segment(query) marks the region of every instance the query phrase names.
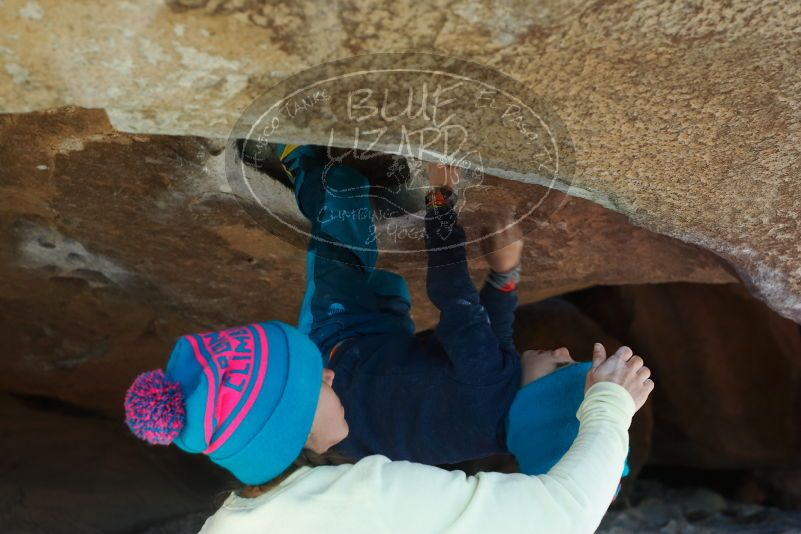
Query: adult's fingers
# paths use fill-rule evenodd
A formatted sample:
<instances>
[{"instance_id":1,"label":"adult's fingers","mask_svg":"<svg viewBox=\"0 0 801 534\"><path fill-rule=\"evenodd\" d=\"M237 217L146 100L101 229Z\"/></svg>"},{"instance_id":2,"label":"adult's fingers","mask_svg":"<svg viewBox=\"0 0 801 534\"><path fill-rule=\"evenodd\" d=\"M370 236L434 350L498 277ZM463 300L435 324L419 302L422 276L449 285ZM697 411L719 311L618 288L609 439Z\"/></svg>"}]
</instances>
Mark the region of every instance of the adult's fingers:
<instances>
[{"instance_id":1,"label":"adult's fingers","mask_svg":"<svg viewBox=\"0 0 801 534\"><path fill-rule=\"evenodd\" d=\"M606 359L606 352L604 346L600 343L595 343L593 347L592 356L592 368L594 369L601 365Z\"/></svg>"},{"instance_id":2,"label":"adult's fingers","mask_svg":"<svg viewBox=\"0 0 801 534\"><path fill-rule=\"evenodd\" d=\"M625 346L621 346L610 358L618 358L625 362L629 360L633 355L633 351L629 347Z\"/></svg>"},{"instance_id":3,"label":"adult's fingers","mask_svg":"<svg viewBox=\"0 0 801 534\"><path fill-rule=\"evenodd\" d=\"M644 361L641 357L637 355L633 355L632 357L628 359L627 364L630 368L636 370L640 369L644 365Z\"/></svg>"}]
</instances>

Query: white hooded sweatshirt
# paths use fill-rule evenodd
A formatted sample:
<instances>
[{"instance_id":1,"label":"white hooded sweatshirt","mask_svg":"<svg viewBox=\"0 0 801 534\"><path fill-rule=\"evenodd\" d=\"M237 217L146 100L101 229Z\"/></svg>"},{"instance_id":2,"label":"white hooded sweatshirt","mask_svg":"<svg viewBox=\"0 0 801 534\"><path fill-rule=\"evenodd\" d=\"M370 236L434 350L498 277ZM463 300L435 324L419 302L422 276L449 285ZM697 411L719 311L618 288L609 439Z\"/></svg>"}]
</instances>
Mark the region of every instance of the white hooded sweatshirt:
<instances>
[{"instance_id":1,"label":"white hooded sweatshirt","mask_svg":"<svg viewBox=\"0 0 801 534\"><path fill-rule=\"evenodd\" d=\"M274 489L256 498L241 498L232 493L217 512L206 521L200 534L239 534L432 533L591 533L597 528L614 495L628 450L628 429L635 410L633 399L623 387L610 382L600 382L589 389L577 413L580 424L578 436L566 454L547 474L536 476L487 472L468 477L462 471L448 471L426 465L391 460L381 455L368 456L355 464L300 468Z\"/></svg>"}]
</instances>

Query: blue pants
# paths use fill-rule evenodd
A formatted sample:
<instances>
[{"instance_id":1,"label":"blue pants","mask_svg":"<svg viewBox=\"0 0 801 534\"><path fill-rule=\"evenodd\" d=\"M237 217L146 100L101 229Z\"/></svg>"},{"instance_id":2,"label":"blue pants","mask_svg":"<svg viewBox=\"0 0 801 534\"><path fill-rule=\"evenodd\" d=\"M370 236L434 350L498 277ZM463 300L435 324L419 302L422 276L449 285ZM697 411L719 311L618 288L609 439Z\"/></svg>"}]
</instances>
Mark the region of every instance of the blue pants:
<instances>
[{"instance_id":1,"label":"blue pants","mask_svg":"<svg viewBox=\"0 0 801 534\"><path fill-rule=\"evenodd\" d=\"M300 146L282 161L295 178L294 186L296 199L301 212L312 224L312 232L307 251L306 290L298 320L298 328L312 339L320 349L327 364L330 349L340 340L359 335L405 332L413 337L415 326L410 316L411 302L408 287L402 276L375 267L378 256L369 194L370 186L368 179L355 169L344 165L335 165L328 168L313 146Z\"/></svg>"}]
</instances>

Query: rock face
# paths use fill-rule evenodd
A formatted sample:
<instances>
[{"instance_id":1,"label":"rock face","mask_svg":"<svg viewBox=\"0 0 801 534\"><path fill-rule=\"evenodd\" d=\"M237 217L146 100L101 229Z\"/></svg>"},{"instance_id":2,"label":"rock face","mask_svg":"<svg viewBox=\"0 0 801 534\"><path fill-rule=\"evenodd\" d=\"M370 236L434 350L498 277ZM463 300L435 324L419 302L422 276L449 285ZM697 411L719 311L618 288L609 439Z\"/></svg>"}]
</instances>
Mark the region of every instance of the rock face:
<instances>
[{"instance_id":1,"label":"rock face","mask_svg":"<svg viewBox=\"0 0 801 534\"><path fill-rule=\"evenodd\" d=\"M255 321L276 319L295 324L305 285L305 243L283 240L256 224L232 197L220 170L222 155L201 138L124 134L112 129L103 112L76 109L0 117L0 163L3 173L0 219L3 245L0 249L0 296L5 304L0 310L4 353L22 356L2 359L1 389L49 395L119 416L123 392L137 371L162 366L177 335ZM521 303L596 284L642 283L690 280L697 282L727 282L734 279L719 259L702 249L627 224L624 217L585 200L552 194L548 199L557 205L546 219L526 219L527 243ZM424 264L417 258L389 257L381 259L382 266L401 272L409 281L417 326L422 330L435 325L438 315L426 298ZM537 185L514 183L510 186L488 183L477 195L475 206L514 205L537 193ZM476 232L488 210L484 208L462 214L468 233ZM276 182L275 195L285 195L288 210L301 220L290 191ZM478 284L486 271L480 260L471 264ZM626 256L606 252L626 247Z\"/></svg>"},{"instance_id":2,"label":"rock face","mask_svg":"<svg viewBox=\"0 0 801 534\"><path fill-rule=\"evenodd\" d=\"M146 446L130 434L118 420L108 420L91 413L30 397L16 398L3 393L0 397L0 416L3 422L0 465L3 475L0 485L0 522L5 532L46 533L147 532L149 528L163 525L181 517L181 523L155 532L197 532L204 521L221 503L220 496L237 487L237 483L205 458L187 455L173 447Z\"/></svg>"},{"instance_id":3,"label":"rock face","mask_svg":"<svg viewBox=\"0 0 801 534\"><path fill-rule=\"evenodd\" d=\"M744 499L760 501L767 499L796 509L801 503L801 463L801 421L797 415L801 399L801 329L791 321L780 317L749 295L740 284L704 284L670 283L642 285L600 286L570 294L564 299L549 299L518 309L515 341L519 349L566 347L577 360L588 360L593 342L603 342L609 354L625 343L646 360L656 385L653 395L632 423L630 462L634 477L643 464L748 474L752 488L745 487L746 481L726 489Z\"/></svg>"},{"instance_id":4,"label":"rock face","mask_svg":"<svg viewBox=\"0 0 801 534\"><path fill-rule=\"evenodd\" d=\"M589 1L489 2L446 0L425 4L402 2L365 5L353 1L285 6L233 0L107 3L96 0L75 5L39 0L6 0L0 10L0 90L0 111L20 113L68 105L106 109L115 129L129 132L226 137L243 108L268 88L306 67L353 54L419 50L463 57L497 68L526 84L559 114L574 142L576 169L568 191L621 213L637 226L705 247L730 263L752 292L784 316L801 322L801 250L799 168L801 83L796 75L801 45L795 30L801 23L801 9L794 3L665 4L654 0L633 5ZM519 160L520 144L504 139L492 155L501 176L525 181L532 178L531 169ZM314 135L320 124L307 123L306 134Z\"/></svg>"},{"instance_id":5,"label":"rock face","mask_svg":"<svg viewBox=\"0 0 801 534\"><path fill-rule=\"evenodd\" d=\"M777 316L761 303L752 299L741 285L725 284L716 286L678 283L641 286L600 287L577 293L572 299L582 311L597 321L605 331L622 340L647 360L657 386L651 399L655 421L650 461L655 464L678 465L716 469L738 469L756 466L788 472L796 465L801 449L801 427L797 412L801 395L801 334L798 325Z\"/></svg>"},{"instance_id":6,"label":"rock face","mask_svg":"<svg viewBox=\"0 0 801 534\"><path fill-rule=\"evenodd\" d=\"M267 90L313 65L358 54L422 51L465 58L501 71L527 87L559 120L572 159L569 171L548 184L523 156L526 146L503 120L484 122L466 108L467 126L480 133L489 176L470 192L471 204L459 217L471 238L499 211L525 211L535 199L544 199L541 209L520 223L526 235L521 305L601 284L570 296L570 303L550 299L521 309L516 328L519 349L565 345L579 358L599 339L610 349L623 342L648 358L659 388L631 431L634 472L644 463L758 471L754 478L789 504L801 503L799 400L801 392L801 230L801 83L799 79L801 8L791 3L668 4L654 0L631 4L584 0L388 2L264 3L247 0L149 0L138 2L0 0L0 309L0 391L18 395L0 398L3 429L21 440L0 454L21 484L0 484L0 518L11 517L26 529L42 510L20 505L23 483L35 500L76 492L68 464L88 461L70 432L78 430L91 444L108 443L131 463L116 464L95 447L96 459L117 467L91 481L151 513L147 521L127 515L109 498L100 519L90 516L97 494L78 495L82 513L67 525L64 510L54 510L40 526L103 531L119 511L127 532L177 518L171 528L194 527L209 485L193 491L144 466L156 464L182 478L190 467L127 442L119 423L124 392L136 372L162 366L177 335L273 318L295 324L304 289L305 240L254 219L228 178L229 134L246 107ZM425 272L419 256L385 254L378 264L407 277L418 330L435 326L438 316L425 295ZM274 177L256 176L284 217L300 229L305 225L289 189ZM335 116L312 116L275 141L323 141ZM49 451L36 439L52 434L53 447L66 452L53 485L34 464ZM45 413L29 394L72 403L79 412ZM472 244L470 270L479 284L487 271ZM163 490L164 508L149 499L152 487ZM363 168L375 180L370 170L391 165L380 157ZM399 56L360 59L373 68ZM127 493L126 478L138 479L142 492ZM351 140L337 130L330 143L346 146Z\"/></svg>"}]
</instances>

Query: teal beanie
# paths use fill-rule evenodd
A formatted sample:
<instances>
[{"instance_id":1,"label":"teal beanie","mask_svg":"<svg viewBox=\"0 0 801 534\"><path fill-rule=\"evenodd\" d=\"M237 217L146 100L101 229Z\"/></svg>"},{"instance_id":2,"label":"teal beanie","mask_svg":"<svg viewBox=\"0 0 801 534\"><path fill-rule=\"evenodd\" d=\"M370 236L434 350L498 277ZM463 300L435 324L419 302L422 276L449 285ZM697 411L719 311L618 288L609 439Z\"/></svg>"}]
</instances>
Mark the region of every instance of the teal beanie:
<instances>
[{"instance_id":1,"label":"teal beanie","mask_svg":"<svg viewBox=\"0 0 801 534\"><path fill-rule=\"evenodd\" d=\"M322 382L322 358L317 346L297 329L278 320L219 331L184 336L179 339L173 349L164 372L157 370L140 375L128 391L125 401L126 421L134 434L152 443L167 444L172 442L187 452L205 454L214 462L228 470L243 483L254 485L268 482L289 467L302 450L310 432Z\"/></svg>"}]
</instances>

